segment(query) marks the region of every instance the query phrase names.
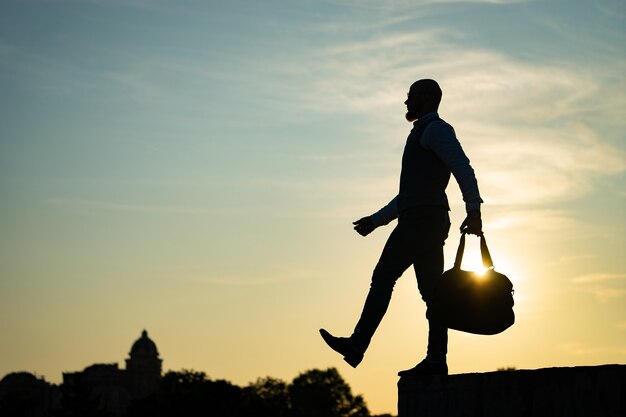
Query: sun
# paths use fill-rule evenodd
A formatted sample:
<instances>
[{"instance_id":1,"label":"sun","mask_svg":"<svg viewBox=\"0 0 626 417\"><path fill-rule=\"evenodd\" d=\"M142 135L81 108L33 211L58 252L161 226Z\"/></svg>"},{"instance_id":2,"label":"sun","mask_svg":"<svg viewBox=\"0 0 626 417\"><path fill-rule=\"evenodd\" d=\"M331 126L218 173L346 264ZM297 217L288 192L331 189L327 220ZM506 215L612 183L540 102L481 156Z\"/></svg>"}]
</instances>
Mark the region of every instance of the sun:
<instances>
[{"instance_id":1,"label":"sun","mask_svg":"<svg viewBox=\"0 0 626 417\"><path fill-rule=\"evenodd\" d=\"M472 271L479 276L482 276L489 270L483 266L482 261L478 256L477 258L471 257L465 257L461 265L461 269L468 271Z\"/></svg>"}]
</instances>

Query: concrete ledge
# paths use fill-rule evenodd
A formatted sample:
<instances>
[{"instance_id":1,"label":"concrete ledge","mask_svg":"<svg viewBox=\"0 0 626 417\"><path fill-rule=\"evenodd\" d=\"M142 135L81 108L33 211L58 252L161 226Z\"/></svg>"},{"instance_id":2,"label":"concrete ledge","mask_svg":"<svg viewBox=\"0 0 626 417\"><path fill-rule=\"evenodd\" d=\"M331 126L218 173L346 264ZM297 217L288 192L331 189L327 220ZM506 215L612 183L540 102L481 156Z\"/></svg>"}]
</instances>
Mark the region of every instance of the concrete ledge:
<instances>
[{"instance_id":1,"label":"concrete ledge","mask_svg":"<svg viewBox=\"0 0 626 417\"><path fill-rule=\"evenodd\" d=\"M626 365L603 365L600 366L522 370L426 377L403 377L398 383L398 417L503 417L544 417L622 417L626 415Z\"/></svg>"}]
</instances>

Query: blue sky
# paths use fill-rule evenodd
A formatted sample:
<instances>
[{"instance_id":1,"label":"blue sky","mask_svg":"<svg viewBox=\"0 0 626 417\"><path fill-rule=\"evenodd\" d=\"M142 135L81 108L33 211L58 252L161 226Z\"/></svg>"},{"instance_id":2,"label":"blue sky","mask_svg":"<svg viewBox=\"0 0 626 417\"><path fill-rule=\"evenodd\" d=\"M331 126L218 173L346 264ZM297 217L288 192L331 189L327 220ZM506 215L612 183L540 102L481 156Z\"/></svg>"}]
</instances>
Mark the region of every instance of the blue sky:
<instances>
[{"instance_id":1,"label":"blue sky","mask_svg":"<svg viewBox=\"0 0 626 417\"><path fill-rule=\"evenodd\" d=\"M515 281L518 322L508 333L492 338L451 336L450 372L488 371L500 366L536 367L624 361L626 342L624 239L626 67L625 3L617 1L303 1L5 1L0 4L0 354L0 374L25 368L57 381L63 370L76 370L98 361L119 361L145 326L162 352L166 369L193 368L243 384L265 374L288 379L308 368L336 366L376 412L394 411L396 371L413 365L423 352L425 321L411 273L405 274L367 360L357 371L347 368L320 343L316 328L326 326L338 333L350 333L365 294L370 274L392 225L363 240L352 231L350 222L379 209L397 192L400 155L410 126L403 120L405 93L417 78L436 78L445 92L439 114L454 127L475 168L483 197L485 228L496 266ZM463 218L463 205L455 182L449 186L454 233ZM454 251L459 234L451 233L446 254ZM290 355L277 352L276 346L288 347Z\"/></svg>"}]
</instances>

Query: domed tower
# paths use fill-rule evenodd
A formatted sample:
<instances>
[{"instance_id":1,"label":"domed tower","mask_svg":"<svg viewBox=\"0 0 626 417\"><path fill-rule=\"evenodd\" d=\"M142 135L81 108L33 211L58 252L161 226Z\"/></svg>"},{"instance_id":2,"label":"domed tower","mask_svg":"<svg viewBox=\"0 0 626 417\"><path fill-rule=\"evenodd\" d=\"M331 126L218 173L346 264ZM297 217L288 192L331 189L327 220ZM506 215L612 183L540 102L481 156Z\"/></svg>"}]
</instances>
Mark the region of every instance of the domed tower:
<instances>
[{"instance_id":1,"label":"domed tower","mask_svg":"<svg viewBox=\"0 0 626 417\"><path fill-rule=\"evenodd\" d=\"M140 338L133 343L129 355L130 356L126 361L126 372L131 393L134 397L144 397L157 390L161 377L161 369L162 361L159 357L159 353L155 344L148 336L147 330L143 330Z\"/></svg>"}]
</instances>

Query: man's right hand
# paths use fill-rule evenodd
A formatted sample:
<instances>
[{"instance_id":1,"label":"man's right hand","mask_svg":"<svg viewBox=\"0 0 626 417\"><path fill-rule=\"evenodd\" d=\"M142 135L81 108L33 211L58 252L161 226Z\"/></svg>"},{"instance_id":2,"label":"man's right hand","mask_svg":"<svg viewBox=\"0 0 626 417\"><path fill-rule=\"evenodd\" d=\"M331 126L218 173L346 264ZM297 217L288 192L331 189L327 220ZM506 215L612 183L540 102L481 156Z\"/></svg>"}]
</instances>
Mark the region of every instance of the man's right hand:
<instances>
[{"instance_id":1,"label":"man's right hand","mask_svg":"<svg viewBox=\"0 0 626 417\"><path fill-rule=\"evenodd\" d=\"M373 222L371 216L367 216L369 217L364 217L354 222L353 221L355 231L361 235L366 236L376 229L376 227Z\"/></svg>"},{"instance_id":2,"label":"man's right hand","mask_svg":"<svg viewBox=\"0 0 626 417\"><path fill-rule=\"evenodd\" d=\"M477 210L470 212L466 218L461 225L460 229L461 233L467 233L472 234L477 236L481 236L483 234L482 229L482 223L480 211Z\"/></svg>"}]
</instances>

